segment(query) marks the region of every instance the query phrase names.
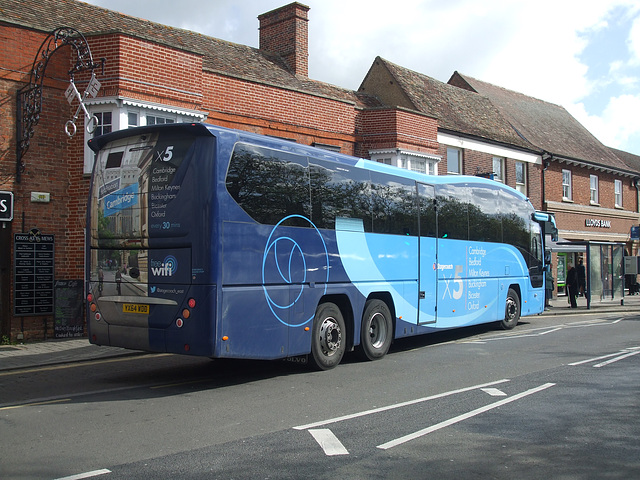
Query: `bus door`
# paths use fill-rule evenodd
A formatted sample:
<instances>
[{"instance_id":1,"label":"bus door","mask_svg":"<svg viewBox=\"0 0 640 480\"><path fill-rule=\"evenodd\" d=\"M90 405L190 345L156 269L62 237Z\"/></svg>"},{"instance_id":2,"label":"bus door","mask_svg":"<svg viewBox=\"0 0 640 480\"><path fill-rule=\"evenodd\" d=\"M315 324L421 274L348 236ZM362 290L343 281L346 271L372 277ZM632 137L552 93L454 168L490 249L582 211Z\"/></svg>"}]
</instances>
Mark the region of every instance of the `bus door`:
<instances>
[{"instance_id":1,"label":"bus door","mask_svg":"<svg viewBox=\"0 0 640 480\"><path fill-rule=\"evenodd\" d=\"M436 303L437 299L437 230L435 196L435 189L433 185L417 183L419 208L419 229L418 256L419 260L418 277L418 324L426 324L435 323L437 319Z\"/></svg>"}]
</instances>

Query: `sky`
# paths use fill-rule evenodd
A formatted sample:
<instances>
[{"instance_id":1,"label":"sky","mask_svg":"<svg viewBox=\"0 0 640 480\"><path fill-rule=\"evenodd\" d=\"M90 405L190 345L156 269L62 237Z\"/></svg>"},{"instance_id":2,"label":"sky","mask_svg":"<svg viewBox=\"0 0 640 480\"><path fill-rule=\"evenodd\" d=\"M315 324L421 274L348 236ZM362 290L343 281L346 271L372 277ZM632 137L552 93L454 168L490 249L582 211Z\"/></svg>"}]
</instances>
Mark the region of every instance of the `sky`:
<instances>
[{"instance_id":1,"label":"sky","mask_svg":"<svg viewBox=\"0 0 640 480\"><path fill-rule=\"evenodd\" d=\"M396 0L299 0L309 7L309 78L357 91L376 56L444 82L456 71L483 81L562 106L605 145L640 156L640 2L635 0ZM291 0L83 0L89 3L137 17L257 48L259 39L258 15L289 4Z\"/></svg>"}]
</instances>

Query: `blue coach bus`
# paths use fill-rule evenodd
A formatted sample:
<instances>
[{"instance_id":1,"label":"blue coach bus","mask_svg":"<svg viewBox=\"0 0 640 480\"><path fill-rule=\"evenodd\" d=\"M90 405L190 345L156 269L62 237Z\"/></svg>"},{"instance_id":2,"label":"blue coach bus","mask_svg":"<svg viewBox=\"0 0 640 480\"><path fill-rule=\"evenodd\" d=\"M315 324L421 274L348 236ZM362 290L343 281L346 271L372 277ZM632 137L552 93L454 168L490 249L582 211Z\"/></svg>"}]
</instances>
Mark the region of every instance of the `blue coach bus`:
<instances>
[{"instance_id":1,"label":"blue coach bus","mask_svg":"<svg viewBox=\"0 0 640 480\"><path fill-rule=\"evenodd\" d=\"M121 130L89 141L96 154L88 206L86 250L88 331L91 343L158 352L169 352L211 357L273 359L306 355L320 370L336 367L345 352L356 348L367 360L384 357L393 339L493 321L507 330L515 326L521 316L539 314L544 308L544 239L540 222L545 220L522 194L495 181L469 176L430 176L273 138L202 124L173 124Z\"/></svg>"}]
</instances>

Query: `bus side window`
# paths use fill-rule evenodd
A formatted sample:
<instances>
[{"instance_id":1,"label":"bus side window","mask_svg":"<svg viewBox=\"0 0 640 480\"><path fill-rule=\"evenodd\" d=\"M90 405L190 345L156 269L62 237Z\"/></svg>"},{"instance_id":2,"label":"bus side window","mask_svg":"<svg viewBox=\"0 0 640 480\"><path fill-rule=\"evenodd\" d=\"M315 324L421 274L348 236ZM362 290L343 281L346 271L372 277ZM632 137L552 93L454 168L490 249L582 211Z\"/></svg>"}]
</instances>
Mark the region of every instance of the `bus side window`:
<instances>
[{"instance_id":1,"label":"bus side window","mask_svg":"<svg viewBox=\"0 0 640 480\"><path fill-rule=\"evenodd\" d=\"M368 171L353 167L317 159L311 159L309 168L311 191L311 219L318 228L335 229L336 217L358 219L362 220L365 232L371 232L370 180Z\"/></svg>"},{"instance_id":2,"label":"bus side window","mask_svg":"<svg viewBox=\"0 0 640 480\"><path fill-rule=\"evenodd\" d=\"M469 240L475 241L498 242L502 242L502 225L500 217L499 198L498 190L488 185L471 185L471 191L473 199L468 208L469 218Z\"/></svg>"},{"instance_id":3,"label":"bus side window","mask_svg":"<svg viewBox=\"0 0 640 480\"><path fill-rule=\"evenodd\" d=\"M438 234L439 238L443 238L465 240L469 240L469 223L468 206L469 208L468 188L462 184L437 185Z\"/></svg>"},{"instance_id":4,"label":"bus side window","mask_svg":"<svg viewBox=\"0 0 640 480\"><path fill-rule=\"evenodd\" d=\"M237 144L233 152L226 180L227 189L239 206L256 221L263 224L276 224L285 217L292 215L310 216L309 181L306 157L284 152L243 144ZM294 217L287 225L308 227L308 222Z\"/></svg>"},{"instance_id":5,"label":"bus side window","mask_svg":"<svg viewBox=\"0 0 640 480\"><path fill-rule=\"evenodd\" d=\"M371 172L372 188L373 233L418 236L418 208L415 181Z\"/></svg>"}]
</instances>

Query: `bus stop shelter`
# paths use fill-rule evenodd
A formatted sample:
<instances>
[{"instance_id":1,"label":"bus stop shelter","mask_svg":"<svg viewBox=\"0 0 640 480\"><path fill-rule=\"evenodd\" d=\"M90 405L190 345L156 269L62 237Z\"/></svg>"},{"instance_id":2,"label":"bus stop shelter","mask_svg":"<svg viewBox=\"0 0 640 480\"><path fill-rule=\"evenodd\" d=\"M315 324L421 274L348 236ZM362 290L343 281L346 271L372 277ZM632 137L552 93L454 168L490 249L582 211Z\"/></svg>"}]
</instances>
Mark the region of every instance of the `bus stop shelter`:
<instances>
[{"instance_id":1,"label":"bus stop shelter","mask_svg":"<svg viewBox=\"0 0 640 480\"><path fill-rule=\"evenodd\" d=\"M564 241L560 238L558 242L550 242L551 252L583 253L586 277L585 299L589 310L592 301L612 300L620 298L620 304L624 305L624 289L625 285L624 278L624 243L588 241Z\"/></svg>"}]
</instances>

